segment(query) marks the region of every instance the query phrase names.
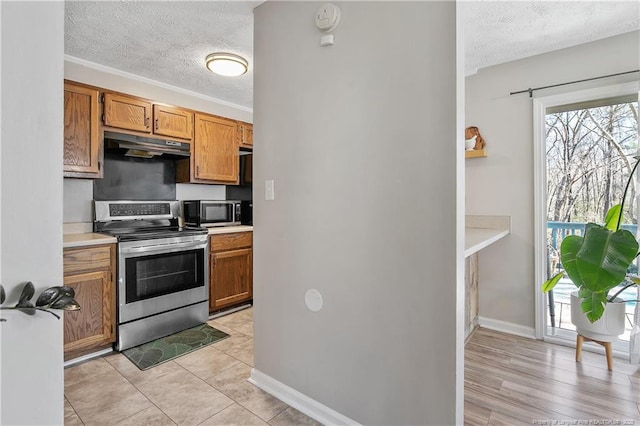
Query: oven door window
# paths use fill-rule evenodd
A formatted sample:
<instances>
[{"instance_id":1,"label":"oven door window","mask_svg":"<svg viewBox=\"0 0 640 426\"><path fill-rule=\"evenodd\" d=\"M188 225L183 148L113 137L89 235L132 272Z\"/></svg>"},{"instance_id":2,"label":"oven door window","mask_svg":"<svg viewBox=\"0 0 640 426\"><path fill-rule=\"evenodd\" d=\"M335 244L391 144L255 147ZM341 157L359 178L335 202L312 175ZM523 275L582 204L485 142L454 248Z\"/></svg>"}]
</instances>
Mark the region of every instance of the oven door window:
<instances>
[{"instance_id":1,"label":"oven door window","mask_svg":"<svg viewBox=\"0 0 640 426\"><path fill-rule=\"evenodd\" d=\"M126 258L126 303L130 303L194 288L205 286L203 273L204 249L193 250Z\"/></svg>"}]
</instances>

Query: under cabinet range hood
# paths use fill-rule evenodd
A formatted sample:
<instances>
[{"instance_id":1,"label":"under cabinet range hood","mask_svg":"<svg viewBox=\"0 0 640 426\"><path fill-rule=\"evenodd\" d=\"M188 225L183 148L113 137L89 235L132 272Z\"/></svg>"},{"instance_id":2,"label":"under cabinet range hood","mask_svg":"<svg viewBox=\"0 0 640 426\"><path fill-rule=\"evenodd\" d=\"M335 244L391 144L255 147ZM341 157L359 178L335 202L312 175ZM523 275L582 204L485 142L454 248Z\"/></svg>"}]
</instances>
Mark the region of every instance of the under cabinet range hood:
<instances>
[{"instance_id":1,"label":"under cabinet range hood","mask_svg":"<svg viewBox=\"0 0 640 426\"><path fill-rule=\"evenodd\" d=\"M108 150L119 149L127 156L146 158L151 158L157 156L161 156L165 158L184 158L190 156L190 143L146 137L109 131L105 131L104 136L105 146Z\"/></svg>"}]
</instances>

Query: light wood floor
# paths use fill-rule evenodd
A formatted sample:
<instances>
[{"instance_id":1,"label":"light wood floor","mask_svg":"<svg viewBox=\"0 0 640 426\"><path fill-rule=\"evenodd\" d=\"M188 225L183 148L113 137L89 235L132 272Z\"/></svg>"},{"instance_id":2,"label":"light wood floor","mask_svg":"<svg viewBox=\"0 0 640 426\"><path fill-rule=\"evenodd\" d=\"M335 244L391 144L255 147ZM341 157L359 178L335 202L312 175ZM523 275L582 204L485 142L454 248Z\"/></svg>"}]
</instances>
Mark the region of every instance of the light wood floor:
<instances>
[{"instance_id":1,"label":"light wood floor","mask_svg":"<svg viewBox=\"0 0 640 426\"><path fill-rule=\"evenodd\" d=\"M613 373L607 370L605 355L583 351L582 362L575 363L575 349L479 328L474 334L465 347L465 425L514 425L519 424L542 425L640 425L640 367L632 366L625 360L614 358Z\"/></svg>"}]
</instances>

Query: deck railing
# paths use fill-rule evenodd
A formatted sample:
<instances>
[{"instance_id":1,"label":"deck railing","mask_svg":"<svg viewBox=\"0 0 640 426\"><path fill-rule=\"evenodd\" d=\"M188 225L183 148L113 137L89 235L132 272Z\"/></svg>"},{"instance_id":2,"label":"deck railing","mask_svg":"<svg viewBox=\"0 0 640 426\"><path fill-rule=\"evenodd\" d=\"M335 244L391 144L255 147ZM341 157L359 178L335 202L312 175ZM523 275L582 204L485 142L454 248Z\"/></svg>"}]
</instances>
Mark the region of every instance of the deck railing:
<instances>
[{"instance_id":1,"label":"deck railing","mask_svg":"<svg viewBox=\"0 0 640 426\"><path fill-rule=\"evenodd\" d=\"M551 247L555 250L559 250L559 243L563 240L561 239L569 235L582 235L586 224L578 222L565 222L547 221L547 228L550 233L550 239ZM637 224L622 224L620 227L629 231L636 235L637 235Z\"/></svg>"},{"instance_id":2,"label":"deck railing","mask_svg":"<svg viewBox=\"0 0 640 426\"><path fill-rule=\"evenodd\" d=\"M563 238L569 235L582 235L584 231L585 223L575 222L564 222L548 221L547 224L549 247L551 249L548 254L549 260L549 266L548 271L550 276L560 271L561 267L559 260L556 262L552 261L553 256L559 253L560 244ZM637 236L637 224L624 224L619 227L625 229ZM634 274L638 274L638 268L637 261L634 261L633 265L630 267L629 272Z\"/></svg>"}]
</instances>

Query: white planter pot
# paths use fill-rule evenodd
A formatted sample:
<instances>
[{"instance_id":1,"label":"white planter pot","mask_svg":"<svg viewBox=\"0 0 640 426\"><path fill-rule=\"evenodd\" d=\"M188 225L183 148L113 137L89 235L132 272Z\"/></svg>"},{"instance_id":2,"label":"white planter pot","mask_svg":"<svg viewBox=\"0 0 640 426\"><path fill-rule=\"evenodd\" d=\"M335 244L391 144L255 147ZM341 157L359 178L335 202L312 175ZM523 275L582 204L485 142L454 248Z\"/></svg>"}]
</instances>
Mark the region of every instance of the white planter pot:
<instances>
[{"instance_id":1,"label":"white planter pot","mask_svg":"<svg viewBox=\"0 0 640 426\"><path fill-rule=\"evenodd\" d=\"M575 325L577 333L590 339L602 342L613 342L624 332L625 326L625 303L613 302L607 303L602 317L594 323L590 322L580 307L581 300L578 296L578 292L576 291L571 293L571 322Z\"/></svg>"}]
</instances>

